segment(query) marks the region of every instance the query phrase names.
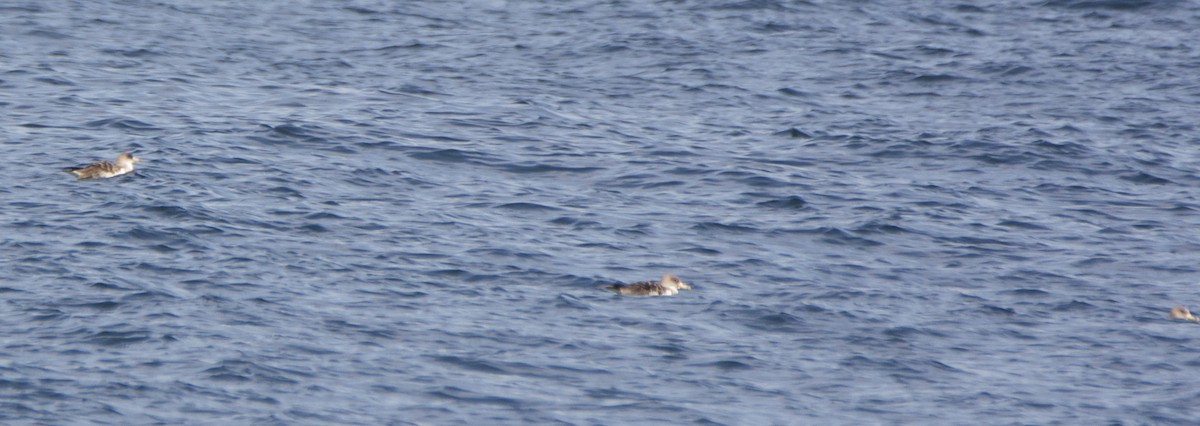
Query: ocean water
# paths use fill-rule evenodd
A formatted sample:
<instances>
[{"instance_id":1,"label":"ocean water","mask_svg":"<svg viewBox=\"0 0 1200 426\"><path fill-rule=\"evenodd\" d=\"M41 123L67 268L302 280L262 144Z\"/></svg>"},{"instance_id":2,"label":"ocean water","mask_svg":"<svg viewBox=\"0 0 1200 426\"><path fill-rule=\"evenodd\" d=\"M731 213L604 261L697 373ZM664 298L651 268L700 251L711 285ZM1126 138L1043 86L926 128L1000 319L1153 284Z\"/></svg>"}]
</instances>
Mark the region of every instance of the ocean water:
<instances>
[{"instance_id":1,"label":"ocean water","mask_svg":"<svg viewBox=\"0 0 1200 426\"><path fill-rule=\"evenodd\" d=\"M1196 120L1200 99L1200 5L1192 1L1099 0L1001 1L349 1L15 1L0 4L0 248L0 424L696 424L723 425L862 424L1190 424L1197 417L1200 326L1165 318L1172 305L1200 306L1200 154ZM60 168L112 157L126 149L143 158L135 175L78 182ZM603 290L606 284L654 279L671 271L696 288L672 297L622 297Z\"/></svg>"}]
</instances>

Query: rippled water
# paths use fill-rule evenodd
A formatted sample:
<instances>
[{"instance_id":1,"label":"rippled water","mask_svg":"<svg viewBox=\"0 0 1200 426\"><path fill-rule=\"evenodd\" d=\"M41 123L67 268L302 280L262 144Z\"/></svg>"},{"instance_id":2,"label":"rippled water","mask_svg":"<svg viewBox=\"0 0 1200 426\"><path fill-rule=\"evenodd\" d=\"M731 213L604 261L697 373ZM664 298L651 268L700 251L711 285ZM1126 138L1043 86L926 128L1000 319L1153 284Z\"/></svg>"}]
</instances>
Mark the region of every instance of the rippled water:
<instances>
[{"instance_id":1,"label":"rippled water","mask_svg":"<svg viewBox=\"0 0 1200 426\"><path fill-rule=\"evenodd\" d=\"M865 424L1166 424L1194 422L1198 393L1192 379L1200 327L1164 317L1172 304L1200 304L1197 130L1200 6L1190 1L704 1L572 2L15 1L0 5L0 138L8 165L0 169L0 419L6 424ZM112 157L126 149L144 158L135 176L78 182L60 168ZM600 289L608 283L655 279L672 271L697 288L673 297L620 297Z\"/></svg>"}]
</instances>

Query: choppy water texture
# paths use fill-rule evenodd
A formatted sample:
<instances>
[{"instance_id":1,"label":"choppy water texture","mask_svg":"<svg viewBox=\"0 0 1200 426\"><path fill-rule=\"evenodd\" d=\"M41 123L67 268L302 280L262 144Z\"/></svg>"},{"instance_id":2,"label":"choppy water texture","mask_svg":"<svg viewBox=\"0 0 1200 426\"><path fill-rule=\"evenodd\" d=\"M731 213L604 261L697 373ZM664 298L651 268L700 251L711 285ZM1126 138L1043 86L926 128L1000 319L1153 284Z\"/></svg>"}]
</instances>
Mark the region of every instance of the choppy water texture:
<instances>
[{"instance_id":1,"label":"choppy water texture","mask_svg":"<svg viewBox=\"0 0 1200 426\"><path fill-rule=\"evenodd\" d=\"M1200 102L1200 5L1191 1L723 1L404 2L322 1L9 1L0 6L0 137L6 165L0 169L0 423L181 424L851 424L1184 423L1197 419L1200 327L1164 315L1176 303L1200 305L1197 106ZM79 182L59 169L129 150L144 158L135 176ZM697 288L673 297L623 298L601 290L608 283L653 279L672 271Z\"/></svg>"}]
</instances>

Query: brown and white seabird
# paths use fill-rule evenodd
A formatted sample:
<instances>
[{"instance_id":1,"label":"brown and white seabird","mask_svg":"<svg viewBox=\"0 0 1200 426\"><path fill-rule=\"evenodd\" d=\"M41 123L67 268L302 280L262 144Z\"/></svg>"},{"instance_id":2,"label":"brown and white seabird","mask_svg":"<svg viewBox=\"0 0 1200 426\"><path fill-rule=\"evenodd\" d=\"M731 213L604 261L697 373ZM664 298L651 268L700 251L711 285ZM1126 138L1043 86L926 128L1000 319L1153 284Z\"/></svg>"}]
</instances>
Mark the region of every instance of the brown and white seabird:
<instances>
[{"instance_id":1,"label":"brown and white seabird","mask_svg":"<svg viewBox=\"0 0 1200 426\"><path fill-rule=\"evenodd\" d=\"M1171 309L1169 315L1172 318L1179 319L1183 319L1189 321L1196 322L1200 323L1200 318L1195 317L1186 307L1179 305L1181 306L1176 306Z\"/></svg>"},{"instance_id":2,"label":"brown and white seabird","mask_svg":"<svg viewBox=\"0 0 1200 426\"><path fill-rule=\"evenodd\" d=\"M681 280L673 274L665 274L659 282L648 281L636 282L628 284L618 284L605 287L621 295L677 295L680 289L692 290L691 286Z\"/></svg>"},{"instance_id":3,"label":"brown and white seabird","mask_svg":"<svg viewBox=\"0 0 1200 426\"><path fill-rule=\"evenodd\" d=\"M118 155L115 162L105 161L99 161L83 167L72 167L66 168L63 170L75 174L79 179L110 178L128 173L134 171L134 164L140 161L140 158L134 156L128 152L124 152Z\"/></svg>"}]
</instances>

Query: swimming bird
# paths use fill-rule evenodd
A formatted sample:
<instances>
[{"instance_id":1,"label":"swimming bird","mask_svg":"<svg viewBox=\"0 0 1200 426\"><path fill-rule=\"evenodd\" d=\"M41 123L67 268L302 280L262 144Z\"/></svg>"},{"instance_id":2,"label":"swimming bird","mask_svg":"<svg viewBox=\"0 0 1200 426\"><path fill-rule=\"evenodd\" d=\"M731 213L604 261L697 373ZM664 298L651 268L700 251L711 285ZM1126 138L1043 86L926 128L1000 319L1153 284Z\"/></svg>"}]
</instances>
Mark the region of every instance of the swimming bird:
<instances>
[{"instance_id":1,"label":"swimming bird","mask_svg":"<svg viewBox=\"0 0 1200 426\"><path fill-rule=\"evenodd\" d=\"M134 171L134 163L140 162L140 158L134 156L128 152L123 152L118 155L115 162L103 161L99 161L83 167L72 167L66 168L63 170L74 174L80 179L107 178L118 176Z\"/></svg>"},{"instance_id":2,"label":"swimming bird","mask_svg":"<svg viewBox=\"0 0 1200 426\"><path fill-rule=\"evenodd\" d=\"M664 275L659 282L648 281L636 282L628 284L618 284L605 287L619 294L626 295L674 295L678 293L680 289L692 290L691 286L684 282L674 275L669 273Z\"/></svg>"},{"instance_id":3,"label":"swimming bird","mask_svg":"<svg viewBox=\"0 0 1200 426\"><path fill-rule=\"evenodd\" d=\"M1181 319L1200 323L1200 318L1195 317L1186 307L1179 305L1181 306L1176 306L1171 309L1169 314L1170 318Z\"/></svg>"}]
</instances>

